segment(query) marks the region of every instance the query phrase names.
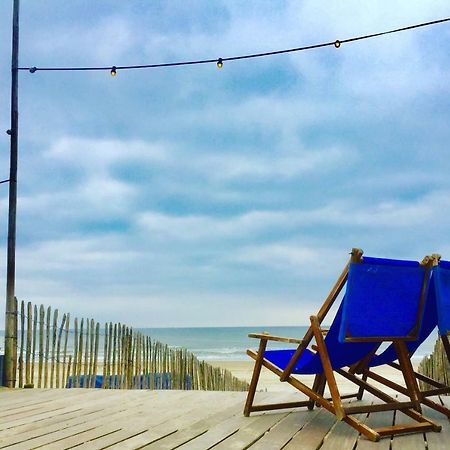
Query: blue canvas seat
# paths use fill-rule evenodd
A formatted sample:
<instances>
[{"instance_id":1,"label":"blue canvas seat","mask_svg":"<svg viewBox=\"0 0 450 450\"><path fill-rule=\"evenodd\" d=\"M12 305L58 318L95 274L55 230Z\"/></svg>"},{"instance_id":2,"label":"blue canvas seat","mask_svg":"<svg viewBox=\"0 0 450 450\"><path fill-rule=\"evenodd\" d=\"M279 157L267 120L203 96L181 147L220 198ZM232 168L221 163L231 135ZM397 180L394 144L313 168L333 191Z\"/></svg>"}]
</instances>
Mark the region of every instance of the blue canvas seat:
<instances>
[{"instance_id":1,"label":"blue canvas seat","mask_svg":"<svg viewBox=\"0 0 450 450\"><path fill-rule=\"evenodd\" d=\"M331 326L326 335L324 340L329 350L330 362L333 369L349 366L365 357L365 356L379 347L379 343L353 343L341 342L339 339L344 302L342 302L338 310ZM323 367L319 353L306 348L296 363L292 370L292 374L315 374L323 372ZM271 362L278 367L285 368L296 351L288 348L288 350L266 350L264 354L265 359Z\"/></svg>"},{"instance_id":2,"label":"blue canvas seat","mask_svg":"<svg viewBox=\"0 0 450 450\"><path fill-rule=\"evenodd\" d=\"M248 350L248 355L255 359L255 367L244 411L246 416L255 411L291 407L308 406L311 410L316 402L372 440L378 440L382 436L406 432L439 431L440 427L419 414L420 406L417 395L418 389L407 352L407 342L414 342L420 334L432 263L423 264L413 261L403 261L363 257L360 249L353 249L351 258L317 315L311 317L311 326L303 339L298 340L261 334L248 335L261 339L258 352ZM370 361L381 343L389 340L395 343L396 357L400 360L410 395L410 402L400 402L355 376L352 371L342 369ZM381 410L368 407L344 407L335 378L334 371L341 374L386 402L382 409L400 410L417 421L412 425L401 427L386 427L376 430L366 426L354 417L354 413ZM262 365L308 396L307 401L265 405L253 405L257 383ZM320 324L345 286L345 293L330 328L324 337ZM271 340L298 343L297 350L266 350L267 342ZM306 385L297 377L305 374L316 374L312 388ZM327 383L333 400L326 400L323 395ZM314 336L315 346L308 348Z\"/></svg>"}]
</instances>

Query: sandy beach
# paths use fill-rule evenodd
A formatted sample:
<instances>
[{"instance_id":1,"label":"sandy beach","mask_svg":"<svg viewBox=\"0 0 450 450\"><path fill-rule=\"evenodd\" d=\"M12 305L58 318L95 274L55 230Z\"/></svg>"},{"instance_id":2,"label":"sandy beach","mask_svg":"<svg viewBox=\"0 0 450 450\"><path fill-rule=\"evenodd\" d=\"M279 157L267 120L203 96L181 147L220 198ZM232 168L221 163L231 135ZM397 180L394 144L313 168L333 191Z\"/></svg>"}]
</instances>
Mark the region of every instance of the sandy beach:
<instances>
[{"instance_id":1,"label":"sandy beach","mask_svg":"<svg viewBox=\"0 0 450 450\"><path fill-rule=\"evenodd\" d=\"M254 364L250 357L248 361L208 361L211 365L229 370L232 374L241 379L250 382ZM278 377L268 370L263 367L258 385L258 391L270 392L291 391L295 389L287 383L283 383L279 381ZM392 381L396 382L403 385L404 384L401 372L388 366L382 366L373 370ZM349 394L357 391L357 387L352 383L340 376L336 375L337 380L342 394ZM314 375L305 375L298 379L310 386L312 386ZM383 386L385 392L391 392L389 389Z\"/></svg>"}]
</instances>

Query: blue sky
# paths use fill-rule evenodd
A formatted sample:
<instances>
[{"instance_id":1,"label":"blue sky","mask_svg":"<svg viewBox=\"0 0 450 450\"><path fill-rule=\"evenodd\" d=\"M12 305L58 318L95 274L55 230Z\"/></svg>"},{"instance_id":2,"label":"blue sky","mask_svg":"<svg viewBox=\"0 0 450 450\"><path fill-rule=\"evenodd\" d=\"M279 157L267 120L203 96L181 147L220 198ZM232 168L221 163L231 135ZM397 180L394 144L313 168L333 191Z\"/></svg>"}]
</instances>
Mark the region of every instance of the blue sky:
<instances>
[{"instance_id":1,"label":"blue sky","mask_svg":"<svg viewBox=\"0 0 450 450\"><path fill-rule=\"evenodd\" d=\"M325 49L261 59L225 63L221 71L212 65L150 70L120 71L114 79L108 72L82 73L20 73L20 142L16 296L102 321L115 320L138 326L296 325L308 323L345 263L352 247L362 247L367 255L415 259L436 251L450 260L450 161L448 150L450 139L450 24ZM450 16L448 1L186 1L21 1L20 66L132 65L221 57L301 46L385 30ZM0 49L2 56L0 131L9 128L11 1L0 4ZM2 231L0 277L4 293L6 251L7 185L0 185L0 216ZM3 133L0 144L1 179L8 178L9 138Z\"/></svg>"}]
</instances>

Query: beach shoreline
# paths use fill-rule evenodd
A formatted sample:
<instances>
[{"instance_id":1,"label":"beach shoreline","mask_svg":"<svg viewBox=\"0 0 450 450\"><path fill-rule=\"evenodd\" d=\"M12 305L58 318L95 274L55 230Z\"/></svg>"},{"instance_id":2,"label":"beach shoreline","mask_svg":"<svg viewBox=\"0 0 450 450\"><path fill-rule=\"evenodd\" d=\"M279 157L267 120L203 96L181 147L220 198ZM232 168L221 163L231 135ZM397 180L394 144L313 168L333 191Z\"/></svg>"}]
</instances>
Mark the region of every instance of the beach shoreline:
<instances>
[{"instance_id":1,"label":"beach shoreline","mask_svg":"<svg viewBox=\"0 0 450 450\"><path fill-rule=\"evenodd\" d=\"M213 366L229 370L233 375L242 380L250 382L254 366L254 362L249 356L248 361L242 360L238 360L206 361ZM257 388L258 391L271 392L292 391L295 389L288 383L280 382L279 378L263 366ZM405 385L402 374L398 369L385 365L372 369L377 373L390 380L401 385ZM337 382L342 394L348 394L356 392L359 388L354 384L341 376L336 375ZM312 386L314 379L314 375L303 375L298 378L308 386ZM373 382L373 384L378 387L382 386L384 392L393 392L386 387ZM417 364L413 363L414 369L417 369Z\"/></svg>"}]
</instances>

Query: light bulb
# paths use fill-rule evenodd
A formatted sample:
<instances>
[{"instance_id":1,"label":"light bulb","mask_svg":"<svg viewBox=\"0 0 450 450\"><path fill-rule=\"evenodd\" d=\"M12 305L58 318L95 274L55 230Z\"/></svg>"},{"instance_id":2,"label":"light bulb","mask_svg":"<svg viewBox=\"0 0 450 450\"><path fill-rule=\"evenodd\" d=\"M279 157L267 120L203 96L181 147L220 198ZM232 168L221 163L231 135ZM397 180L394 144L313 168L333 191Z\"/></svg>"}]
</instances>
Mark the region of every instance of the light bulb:
<instances>
[{"instance_id":1,"label":"light bulb","mask_svg":"<svg viewBox=\"0 0 450 450\"><path fill-rule=\"evenodd\" d=\"M220 70L223 66L223 62L222 58L219 58L217 61L217 66Z\"/></svg>"},{"instance_id":2,"label":"light bulb","mask_svg":"<svg viewBox=\"0 0 450 450\"><path fill-rule=\"evenodd\" d=\"M114 76L112 77L116 76L117 72L116 66L113 66L111 69L111 76Z\"/></svg>"},{"instance_id":3,"label":"light bulb","mask_svg":"<svg viewBox=\"0 0 450 450\"><path fill-rule=\"evenodd\" d=\"M338 40L336 40L334 44L335 48L339 48L341 46L341 42Z\"/></svg>"}]
</instances>

